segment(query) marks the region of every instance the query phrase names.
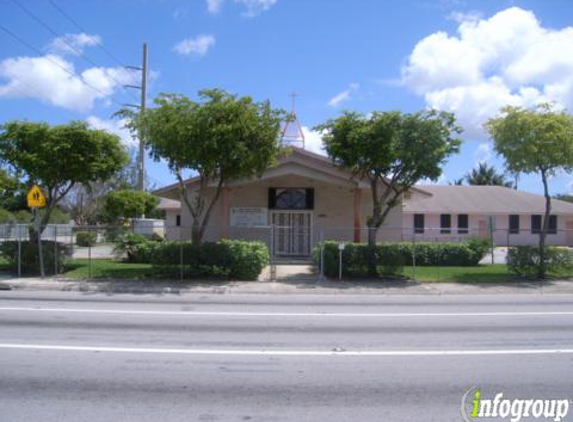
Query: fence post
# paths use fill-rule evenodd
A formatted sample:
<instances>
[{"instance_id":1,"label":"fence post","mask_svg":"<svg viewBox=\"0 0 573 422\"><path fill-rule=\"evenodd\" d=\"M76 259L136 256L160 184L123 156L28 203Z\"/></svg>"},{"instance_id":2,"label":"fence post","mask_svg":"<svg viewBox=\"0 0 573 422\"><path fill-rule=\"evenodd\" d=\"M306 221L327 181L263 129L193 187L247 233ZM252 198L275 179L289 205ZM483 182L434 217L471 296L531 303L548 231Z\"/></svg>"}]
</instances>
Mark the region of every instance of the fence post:
<instances>
[{"instance_id":1,"label":"fence post","mask_svg":"<svg viewBox=\"0 0 573 422\"><path fill-rule=\"evenodd\" d=\"M494 231L493 224L490 229L490 236L491 254L491 264L493 264L495 263L494 256L494 246L493 233Z\"/></svg>"},{"instance_id":2,"label":"fence post","mask_svg":"<svg viewBox=\"0 0 573 422\"><path fill-rule=\"evenodd\" d=\"M91 279L92 277L92 261L91 246L91 242L88 242L88 278Z\"/></svg>"},{"instance_id":3,"label":"fence post","mask_svg":"<svg viewBox=\"0 0 573 422\"><path fill-rule=\"evenodd\" d=\"M416 243L415 241L416 237L415 232L414 235L412 237L412 278L415 282L416 278Z\"/></svg>"},{"instance_id":4,"label":"fence post","mask_svg":"<svg viewBox=\"0 0 573 422\"><path fill-rule=\"evenodd\" d=\"M320 257L320 281L324 280L324 232L324 228L321 228L321 233L320 240L321 238Z\"/></svg>"},{"instance_id":5,"label":"fence post","mask_svg":"<svg viewBox=\"0 0 573 422\"><path fill-rule=\"evenodd\" d=\"M20 279L21 275L21 232L22 232L21 228L22 228L20 224L17 225L18 231L18 276Z\"/></svg>"},{"instance_id":6,"label":"fence post","mask_svg":"<svg viewBox=\"0 0 573 422\"><path fill-rule=\"evenodd\" d=\"M183 280L184 278L184 266L183 247L183 243L181 239L181 234L180 236L179 242L179 246L180 270L180 280Z\"/></svg>"},{"instance_id":7,"label":"fence post","mask_svg":"<svg viewBox=\"0 0 573 422\"><path fill-rule=\"evenodd\" d=\"M58 263L57 265L58 257L57 237L57 225L54 225L54 275L55 277L58 273Z\"/></svg>"},{"instance_id":8,"label":"fence post","mask_svg":"<svg viewBox=\"0 0 573 422\"><path fill-rule=\"evenodd\" d=\"M342 242L340 242L338 247L339 251L339 280L342 280L342 266L343 268L342 261L342 255L344 248L344 243Z\"/></svg>"},{"instance_id":9,"label":"fence post","mask_svg":"<svg viewBox=\"0 0 573 422\"><path fill-rule=\"evenodd\" d=\"M276 240L275 225L271 223L270 228L271 241L270 262L270 276L271 282L276 282L277 279L276 274L276 265L275 256L276 246L275 244Z\"/></svg>"}]
</instances>

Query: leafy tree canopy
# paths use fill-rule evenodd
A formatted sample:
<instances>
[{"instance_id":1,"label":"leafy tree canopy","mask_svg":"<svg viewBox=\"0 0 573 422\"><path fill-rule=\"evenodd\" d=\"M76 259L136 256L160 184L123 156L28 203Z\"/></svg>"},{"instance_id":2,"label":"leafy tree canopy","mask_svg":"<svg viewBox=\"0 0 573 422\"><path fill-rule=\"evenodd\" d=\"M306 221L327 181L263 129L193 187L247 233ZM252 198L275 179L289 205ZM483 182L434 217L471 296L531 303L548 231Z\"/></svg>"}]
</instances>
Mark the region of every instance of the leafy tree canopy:
<instances>
[{"instance_id":1,"label":"leafy tree canopy","mask_svg":"<svg viewBox=\"0 0 573 422\"><path fill-rule=\"evenodd\" d=\"M500 116L489 120L484 126L494 141L496 151L505 158L507 168L514 174L524 173L529 174L535 173L541 176L546 204L543 222L539 237L539 252L540 260L538 276L543 279L546 273L545 250L545 242L551 210L551 198L547 179L559 171L571 172L573 168L573 117L563 110L556 110L552 104L542 104L533 109L527 109L509 106L502 109Z\"/></svg>"},{"instance_id":2,"label":"leafy tree canopy","mask_svg":"<svg viewBox=\"0 0 573 422\"><path fill-rule=\"evenodd\" d=\"M487 164L487 162L480 162L477 168L472 169L471 171L467 173L464 179L469 185L490 186L497 186L512 187L514 182L509 181L503 173L498 173L494 167Z\"/></svg>"},{"instance_id":3,"label":"leafy tree canopy","mask_svg":"<svg viewBox=\"0 0 573 422\"><path fill-rule=\"evenodd\" d=\"M495 150L504 157L509 170L514 173L537 173L544 172L548 175L553 175L559 170L570 172L573 168L573 117L563 110L557 111L551 104L542 104L533 109L508 106L502 109L501 117L490 119L484 126L495 142Z\"/></svg>"},{"instance_id":4,"label":"leafy tree canopy","mask_svg":"<svg viewBox=\"0 0 573 422\"><path fill-rule=\"evenodd\" d=\"M348 112L315 128L323 133L323 140L328 154L335 164L351 170L356 176L366 179L370 182L373 202L373 210L368 222L369 228L369 244L374 245L376 236L376 231L384 221L390 210L399 203L400 195L422 179L437 180L441 174L441 168L451 154L458 152L461 141L458 137L462 130L455 123L454 114L432 110L425 110L411 114L403 114L397 111L383 112L373 112L367 116L354 112Z\"/></svg>"},{"instance_id":5,"label":"leafy tree canopy","mask_svg":"<svg viewBox=\"0 0 573 422\"><path fill-rule=\"evenodd\" d=\"M103 131L89 128L86 123L77 121L66 124L53 126L43 123L20 121L10 121L0 127L0 160L22 176L28 186L36 182L45 190L47 198L47 206L42 218L41 228L49 221L51 212L59 201L66 195L73 186L79 183L87 184L94 181L106 179L125 165L128 158L118 136Z\"/></svg>"},{"instance_id":6,"label":"leafy tree canopy","mask_svg":"<svg viewBox=\"0 0 573 422\"><path fill-rule=\"evenodd\" d=\"M104 220L111 222L115 222L121 219L131 219L140 217L143 215L148 215L153 212L159 203L159 199L150 193L142 191L124 189L126 190L117 190L109 193L105 198L103 210Z\"/></svg>"},{"instance_id":7,"label":"leafy tree canopy","mask_svg":"<svg viewBox=\"0 0 573 422\"><path fill-rule=\"evenodd\" d=\"M193 218L192 237L195 242L200 241L210 216L212 208L217 201L225 183L234 179L257 176L276 163L280 149L279 136L281 121L285 115L281 110L272 109L268 101L256 102L250 97L238 97L218 89L200 91L198 102L183 95L171 94L163 94L154 100L156 107L148 109L141 117L124 110L120 114L131 117L131 127L140 133L156 160L165 160L178 179L181 197ZM202 190L195 192L193 198L187 194L187 188L182 176L183 170L191 170L198 175L200 187L205 189L211 182L216 185L214 196L207 198Z\"/></svg>"}]
</instances>

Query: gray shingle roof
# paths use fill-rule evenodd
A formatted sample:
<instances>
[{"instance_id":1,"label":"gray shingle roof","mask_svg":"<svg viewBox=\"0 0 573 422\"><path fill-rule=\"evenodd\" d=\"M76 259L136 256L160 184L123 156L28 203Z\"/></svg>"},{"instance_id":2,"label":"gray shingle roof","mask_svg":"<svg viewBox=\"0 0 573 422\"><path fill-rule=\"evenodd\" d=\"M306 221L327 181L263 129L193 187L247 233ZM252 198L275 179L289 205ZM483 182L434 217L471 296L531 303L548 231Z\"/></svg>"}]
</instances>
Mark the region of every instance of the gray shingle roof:
<instances>
[{"instance_id":1,"label":"gray shingle roof","mask_svg":"<svg viewBox=\"0 0 573 422\"><path fill-rule=\"evenodd\" d=\"M181 208L181 204L180 201L164 198L160 198L160 202L157 208L161 210L177 210Z\"/></svg>"},{"instance_id":2,"label":"gray shingle roof","mask_svg":"<svg viewBox=\"0 0 573 422\"><path fill-rule=\"evenodd\" d=\"M545 198L539 195L498 186L449 186L430 185L419 187L432 195L431 196L415 198L404 200L403 212L412 213L450 213L455 214L459 213L470 214L544 214L545 206ZM552 214L573 214L573 203L552 199Z\"/></svg>"}]
</instances>

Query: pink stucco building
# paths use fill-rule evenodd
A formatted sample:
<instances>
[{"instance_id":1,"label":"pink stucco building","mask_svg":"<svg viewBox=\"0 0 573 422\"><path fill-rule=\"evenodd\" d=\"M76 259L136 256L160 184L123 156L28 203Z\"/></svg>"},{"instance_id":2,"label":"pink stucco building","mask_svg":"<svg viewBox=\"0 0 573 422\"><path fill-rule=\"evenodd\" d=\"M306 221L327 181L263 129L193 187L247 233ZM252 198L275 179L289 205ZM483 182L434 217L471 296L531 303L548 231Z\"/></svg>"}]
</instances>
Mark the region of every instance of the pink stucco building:
<instances>
[{"instance_id":1,"label":"pink stucco building","mask_svg":"<svg viewBox=\"0 0 573 422\"><path fill-rule=\"evenodd\" d=\"M226 185L213 211L204 239L236 238L259 239L272 243L275 254L289 256L308 256L314 244L322 239L349 241L367 241L367 217L371 214L372 204L369 183L355 177L349 172L333 165L329 158L298 148L293 148L292 154L280 160L277 166L266 171L261 177L234 181ZM492 236L496 245L535 244L538 240L538 232L545 204L543 196L496 186L425 186L416 186L404 194L399 205L392 209L378 233L378 241L409 241L413 240L454 241L472 236L487 237ZM180 206L178 184L154 191L157 195L170 201L162 203L166 213L167 236L171 239L190 239L191 216L185 206ZM554 199L548 244L573 245L573 204ZM200 189L198 180L192 178L186 181L191 199ZM211 198L216 188L214 184L203 189L200 194Z\"/></svg>"}]
</instances>

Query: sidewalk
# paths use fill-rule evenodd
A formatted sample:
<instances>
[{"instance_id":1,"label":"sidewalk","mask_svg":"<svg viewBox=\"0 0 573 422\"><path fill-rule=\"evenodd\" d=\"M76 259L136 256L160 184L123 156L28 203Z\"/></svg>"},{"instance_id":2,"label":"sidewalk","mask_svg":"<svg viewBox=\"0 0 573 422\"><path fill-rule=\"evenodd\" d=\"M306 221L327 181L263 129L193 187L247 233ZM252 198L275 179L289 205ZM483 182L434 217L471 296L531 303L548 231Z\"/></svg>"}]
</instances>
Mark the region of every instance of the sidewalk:
<instances>
[{"instance_id":1,"label":"sidewalk","mask_svg":"<svg viewBox=\"0 0 573 422\"><path fill-rule=\"evenodd\" d=\"M293 280L272 282L250 281L252 282L204 281L196 280L187 282L158 280L74 280L51 278L9 278L0 281L0 290L23 290L97 292L107 293L158 294L212 293L223 294L278 294L358 295L447 295L500 294L573 294L573 281L563 281L559 280L540 282L535 281L503 284L493 283L466 284L433 282L421 283L410 281L352 281L346 282L323 280L325 281Z\"/></svg>"}]
</instances>

